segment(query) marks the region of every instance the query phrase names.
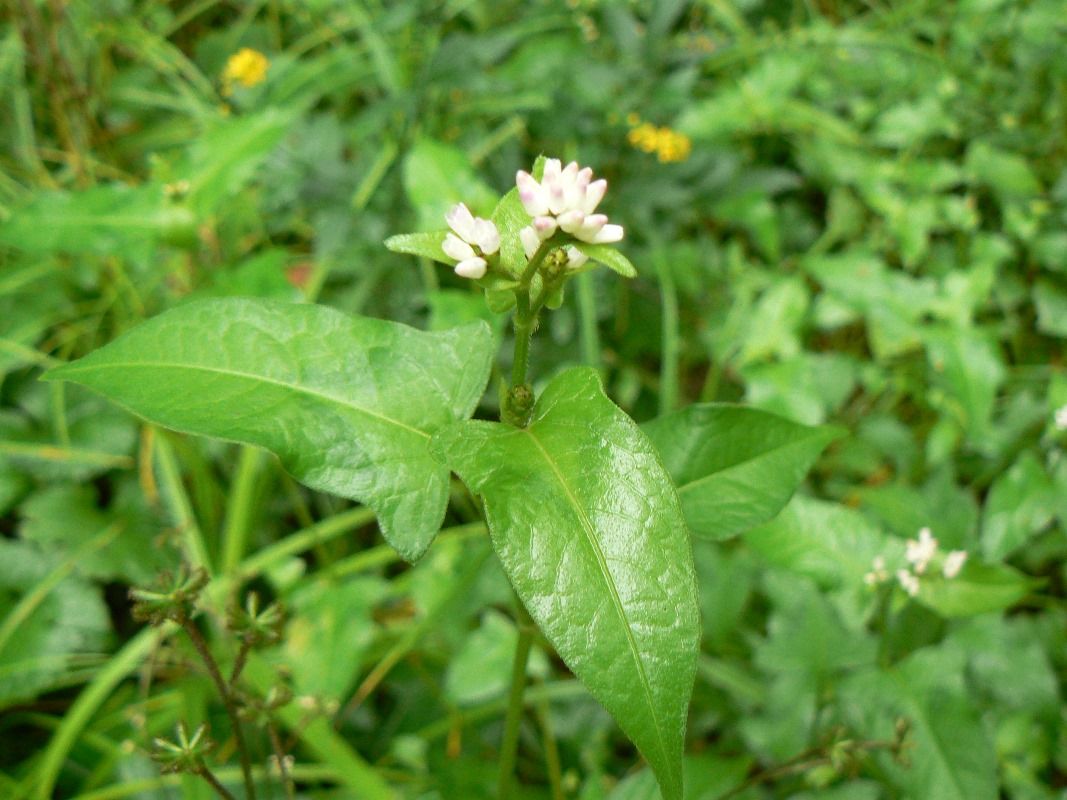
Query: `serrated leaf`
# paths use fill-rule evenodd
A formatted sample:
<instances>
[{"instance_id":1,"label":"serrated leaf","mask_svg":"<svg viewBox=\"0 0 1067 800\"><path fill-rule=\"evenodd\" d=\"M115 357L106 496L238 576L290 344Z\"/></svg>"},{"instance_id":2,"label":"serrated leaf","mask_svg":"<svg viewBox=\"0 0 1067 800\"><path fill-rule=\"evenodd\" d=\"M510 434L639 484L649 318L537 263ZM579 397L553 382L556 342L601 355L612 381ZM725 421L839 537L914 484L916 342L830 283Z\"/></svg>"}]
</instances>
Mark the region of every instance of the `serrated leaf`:
<instances>
[{"instance_id":1,"label":"serrated leaf","mask_svg":"<svg viewBox=\"0 0 1067 800\"><path fill-rule=\"evenodd\" d=\"M681 799L681 758L687 706L694 679L699 629L694 567L687 531L677 495L652 445L633 421L606 397L594 370L576 367L556 377L537 402L531 426L522 429L499 423L463 422L441 430L431 444L432 452L456 471L472 491L483 497L492 541L509 578L530 613L565 662L616 720L650 762L667 800Z\"/></svg>"},{"instance_id":2,"label":"serrated leaf","mask_svg":"<svg viewBox=\"0 0 1067 800\"><path fill-rule=\"evenodd\" d=\"M492 356L492 337L484 322L440 333L424 333L393 322L349 316L324 307L251 299L230 298L190 303L157 316L82 360L50 370L46 378L71 380L87 386L153 422L173 429L265 447L278 455L287 469L307 486L361 501L376 510L383 535L407 560L418 558L430 543L442 520L448 496L448 472L433 461L426 446L436 429L472 413L485 389Z\"/></svg>"},{"instance_id":3,"label":"serrated leaf","mask_svg":"<svg viewBox=\"0 0 1067 800\"><path fill-rule=\"evenodd\" d=\"M631 278L636 277L638 271L629 260L612 245L606 244L594 244L583 242L575 242L573 246L591 259L600 263L624 277Z\"/></svg>"},{"instance_id":4,"label":"serrated leaf","mask_svg":"<svg viewBox=\"0 0 1067 800\"><path fill-rule=\"evenodd\" d=\"M390 237L384 243L387 248L394 252L413 255L452 265L456 262L446 256L442 249L442 245L447 235L447 230L429 232L400 234Z\"/></svg>"},{"instance_id":5,"label":"serrated leaf","mask_svg":"<svg viewBox=\"0 0 1067 800\"><path fill-rule=\"evenodd\" d=\"M642 427L659 451L679 493L687 522L693 534L712 539L725 539L768 521L784 508L814 462L829 443L844 433L842 429L828 426L808 427L767 412L732 405L698 404L645 423Z\"/></svg>"}]
</instances>

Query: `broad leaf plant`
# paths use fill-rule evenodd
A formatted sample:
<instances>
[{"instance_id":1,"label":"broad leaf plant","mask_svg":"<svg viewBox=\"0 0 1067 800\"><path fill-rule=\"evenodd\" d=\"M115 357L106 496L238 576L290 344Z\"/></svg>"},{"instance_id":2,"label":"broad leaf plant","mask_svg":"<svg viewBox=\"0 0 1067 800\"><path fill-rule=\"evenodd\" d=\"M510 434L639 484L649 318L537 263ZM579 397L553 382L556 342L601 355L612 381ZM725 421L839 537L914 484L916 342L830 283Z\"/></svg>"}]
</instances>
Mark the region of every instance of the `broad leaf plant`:
<instances>
[{"instance_id":1,"label":"broad leaf plant","mask_svg":"<svg viewBox=\"0 0 1067 800\"><path fill-rule=\"evenodd\" d=\"M814 461L839 430L803 426L771 414L730 405L696 405L639 426L608 397L595 370L575 367L536 384L528 373L530 349L542 314L560 306L568 280L601 264L628 278L637 272L617 247L625 230L597 211L608 185L577 165L541 158L499 202L489 219L476 218L461 202L447 216L448 231L397 235L385 242L391 250L443 262L481 288L492 312L511 315L514 340L509 382L500 386L500 421L472 419L484 394L495 357L493 336L485 322L430 334L390 321L350 316L319 305L237 298L194 301L160 314L84 358L52 369L46 377L86 385L157 426L266 448L304 485L362 503L375 513L382 536L408 561L417 561L430 547L446 516L453 472L481 502L493 547L514 590L520 633L501 756L500 795L509 797L528 656L536 629L628 735L654 772L664 800L681 800L683 740L700 644L698 596L690 536L722 540L770 520L784 507ZM220 579L199 553L189 552L190 566Z\"/></svg>"}]
</instances>

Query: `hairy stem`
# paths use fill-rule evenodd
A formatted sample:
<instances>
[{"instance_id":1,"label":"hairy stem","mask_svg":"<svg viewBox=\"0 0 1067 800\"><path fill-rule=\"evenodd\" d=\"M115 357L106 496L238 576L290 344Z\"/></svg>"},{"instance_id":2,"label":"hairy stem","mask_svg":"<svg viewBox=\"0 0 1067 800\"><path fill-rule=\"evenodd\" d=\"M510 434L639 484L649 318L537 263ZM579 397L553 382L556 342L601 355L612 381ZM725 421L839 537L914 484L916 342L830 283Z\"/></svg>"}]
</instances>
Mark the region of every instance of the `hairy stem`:
<instances>
[{"instance_id":1,"label":"hairy stem","mask_svg":"<svg viewBox=\"0 0 1067 800\"><path fill-rule=\"evenodd\" d=\"M221 797L225 800L236 800L231 792L225 788L206 765L201 765L200 770L198 773L216 792Z\"/></svg>"},{"instance_id":2,"label":"hairy stem","mask_svg":"<svg viewBox=\"0 0 1067 800\"><path fill-rule=\"evenodd\" d=\"M256 794L252 777L250 754L243 734L243 730L238 717L236 702L230 689L223 677L216 661L211 653L206 641L200 631L192 620L187 619L182 622L182 626L196 649L218 691L226 709L233 731L244 781L247 800L256 800Z\"/></svg>"}]
</instances>

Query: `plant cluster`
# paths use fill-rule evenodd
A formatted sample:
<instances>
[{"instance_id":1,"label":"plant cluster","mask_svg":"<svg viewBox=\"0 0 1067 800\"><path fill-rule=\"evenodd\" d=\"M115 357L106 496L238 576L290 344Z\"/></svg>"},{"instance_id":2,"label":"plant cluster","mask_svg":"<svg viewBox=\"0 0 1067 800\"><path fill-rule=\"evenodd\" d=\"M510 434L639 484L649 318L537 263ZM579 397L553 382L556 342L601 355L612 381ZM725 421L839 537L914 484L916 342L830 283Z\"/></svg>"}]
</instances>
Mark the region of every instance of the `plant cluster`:
<instances>
[{"instance_id":1,"label":"plant cluster","mask_svg":"<svg viewBox=\"0 0 1067 800\"><path fill-rule=\"evenodd\" d=\"M838 800L1057 800L1067 779L1067 456L1067 193L1062 2L1047 0L933 3L637 0L250 4L14 0L3 7L0 55L0 337L0 798L269 797Z\"/></svg>"}]
</instances>

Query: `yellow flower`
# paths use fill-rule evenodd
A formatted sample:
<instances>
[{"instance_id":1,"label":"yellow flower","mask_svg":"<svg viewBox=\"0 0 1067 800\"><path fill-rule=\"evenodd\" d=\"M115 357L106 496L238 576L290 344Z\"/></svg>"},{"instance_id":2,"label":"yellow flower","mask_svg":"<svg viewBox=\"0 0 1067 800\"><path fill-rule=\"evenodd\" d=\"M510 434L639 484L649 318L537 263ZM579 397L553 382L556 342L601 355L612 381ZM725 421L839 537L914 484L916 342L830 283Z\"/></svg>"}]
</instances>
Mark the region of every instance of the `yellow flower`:
<instances>
[{"instance_id":1,"label":"yellow flower","mask_svg":"<svg viewBox=\"0 0 1067 800\"><path fill-rule=\"evenodd\" d=\"M228 96L233 86L236 82L247 89L262 82L265 78L269 65L269 61L265 55L255 50L246 47L231 56L228 60L222 76L224 84L223 94Z\"/></svg>"},{"instance_id":2,"label":"yellow flower","mask_svg":"<svg viewBox=\"0 0 1067 800\"><path fill-rule=\"evenodd\" d=\"M666 127L659 128L647 122L636 124L640 121L635 115L631 115L627 122L633 121L633 126L627 137L628 142L633 146L650 154L655 153L659 161L663 163L684 161L688 158L692 150L691 140L684 134L672 130Z\"/></svg>"}]
</instances>

